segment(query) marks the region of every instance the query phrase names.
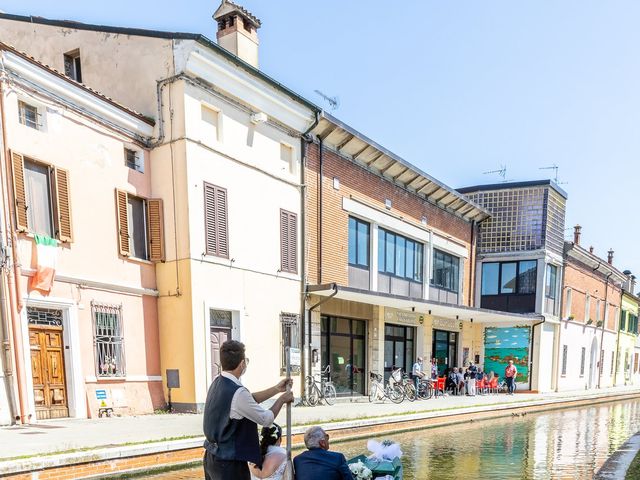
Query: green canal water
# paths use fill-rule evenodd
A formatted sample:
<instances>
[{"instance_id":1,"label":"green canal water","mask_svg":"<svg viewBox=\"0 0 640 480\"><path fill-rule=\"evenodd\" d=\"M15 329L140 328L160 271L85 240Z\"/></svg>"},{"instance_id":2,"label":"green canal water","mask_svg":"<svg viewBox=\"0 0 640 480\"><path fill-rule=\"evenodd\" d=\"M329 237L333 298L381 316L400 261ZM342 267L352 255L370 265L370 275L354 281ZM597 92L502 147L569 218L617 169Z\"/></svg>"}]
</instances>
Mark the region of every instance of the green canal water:
<instances>
[{"instance_id":1,"label":"green canal water","mask_svg":"<svg viewBox=\"0 0 640 480\"><path fill-rule=\"evenodd\" d=\"M403 450L404 480L514 479L591 479L606 459L632 435L640 430L640 400L608 403L589 407L559 410L516 417L507 413L504 418L484 421L480 412L474 422L382 436L400 443ZM332 450L341 451L349 458L366 452L366 439L332 444ZM182 480L203 478L202 469L196 468L147 477L151 479Z\"/></svg>"}]
</instances>

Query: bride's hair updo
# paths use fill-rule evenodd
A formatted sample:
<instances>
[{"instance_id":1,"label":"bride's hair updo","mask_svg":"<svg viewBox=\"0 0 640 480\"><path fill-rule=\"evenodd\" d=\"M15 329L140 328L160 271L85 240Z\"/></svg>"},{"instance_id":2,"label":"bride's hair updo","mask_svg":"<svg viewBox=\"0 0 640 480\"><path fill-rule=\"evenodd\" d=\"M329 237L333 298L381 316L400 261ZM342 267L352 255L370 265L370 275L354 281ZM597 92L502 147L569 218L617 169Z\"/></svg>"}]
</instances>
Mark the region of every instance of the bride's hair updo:
<instances>
[{"instance_id":1,"label":"bride's hair updo","mask_svg":"<svg viewBox=\"0 0 640 480\"><path fill-rule=\"evenodd\" d=\"M266 454L269 446L275 445L280 440L282 435L282 429L278 424L274 423L270 426L261 428L260 445L261 455L264 457Z\"/></svg>"}]
</instances>

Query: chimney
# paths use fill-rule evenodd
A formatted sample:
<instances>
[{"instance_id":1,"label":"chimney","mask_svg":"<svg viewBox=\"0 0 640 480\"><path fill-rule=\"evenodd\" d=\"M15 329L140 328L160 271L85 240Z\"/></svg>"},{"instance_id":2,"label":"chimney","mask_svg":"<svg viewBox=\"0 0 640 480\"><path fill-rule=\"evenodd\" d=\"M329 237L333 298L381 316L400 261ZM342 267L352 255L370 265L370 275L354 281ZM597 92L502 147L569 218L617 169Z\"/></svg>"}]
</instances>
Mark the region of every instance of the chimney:
<instances>
[{"instance_id":1,"label":"chimney","mask_svg":"<svg viewBox=\"0 0 640 480\"><path fill-rule=\"evenodd\" d=\"M635 294L636 284L636 277L633 275L631 275L630 278L630 288L629 292L633 294Z\"/></svg>"},{"instance_id":2,"label":"chimney","mask_svg":"<svg viewBox=\"0 0 640 480\"><path fill-rule=\"evenodd\" d=\"M611 249L607 252L608 254L607 260L610 265L614 264L613 263L614 251Z\"/></svg>"},{"instance_id":3,"label":"chimney","mask_svg":"<svg viewBox=\"0 0 640 480\"><path fill-rule=\"evenodd\" d=\"M589 253L593 254L594 252L594 248L595 247L591 246L589 248Z\"/></svg>"},{"instance_id":4,"label":"chimney","mask_svg":"<svg viewBox=\"0 0 640 480\"><path fill-rule=\"evenodd\" d=\"M217 36L217 40L219 45L230 52L251 65L258 68L258 48L259 42L257 33L257 29L261 26L260 20L241 6L229 0L223 0L213 16L218 25Z\"/></svg>"},{"instance_id":5,"label":"chimney","mask_svg":"<svg viewBox=\"0 0 640 480\"><path fill-rule=\"evenodd\" d=\"M580 242L581 231L581 227L580 225L576 225L574 228L574 244L579 246Z\"/></svg>"}]
</instances>

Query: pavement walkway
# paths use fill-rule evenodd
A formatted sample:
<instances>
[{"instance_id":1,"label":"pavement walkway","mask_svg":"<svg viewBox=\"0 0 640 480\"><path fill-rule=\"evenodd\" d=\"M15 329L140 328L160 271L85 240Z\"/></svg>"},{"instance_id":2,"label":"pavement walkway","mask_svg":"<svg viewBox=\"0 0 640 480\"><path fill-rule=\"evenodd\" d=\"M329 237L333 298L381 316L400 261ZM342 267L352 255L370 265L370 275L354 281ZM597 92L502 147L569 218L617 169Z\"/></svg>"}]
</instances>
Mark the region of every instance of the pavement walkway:
<instances>
[{"instance_id":1,"label":"pavement walkway","mask_svg":"<svg viewBox=\"0 0 640 480\"><path fill-rule=\"evenodd\" d=\"M99 447L108 447L200 437L202 433L202 415L190 414L158 414L152 415L81 420L73 419L60 419L31 425L0 427L0 460L6 459L47 455L64 452L93 449ZM485 411L493 406L503 406L562 400L577 400L597 396L610 395L615 398L619 394L640 394L640 387L619 387L591 392L581 391L539 394L521 393L511 396L503 394L471 397L453 396L393 404L388 402L370 403L355 402L351 403L338 403L333 406L293 407L293 425L300 431L305 425L316 424L326 425L333 422L345 422L414 414L426 414L433 412L434 416L446 415L459 409ZM284 410L276 421L285 425Z\"/></svg>"}]
</instances>

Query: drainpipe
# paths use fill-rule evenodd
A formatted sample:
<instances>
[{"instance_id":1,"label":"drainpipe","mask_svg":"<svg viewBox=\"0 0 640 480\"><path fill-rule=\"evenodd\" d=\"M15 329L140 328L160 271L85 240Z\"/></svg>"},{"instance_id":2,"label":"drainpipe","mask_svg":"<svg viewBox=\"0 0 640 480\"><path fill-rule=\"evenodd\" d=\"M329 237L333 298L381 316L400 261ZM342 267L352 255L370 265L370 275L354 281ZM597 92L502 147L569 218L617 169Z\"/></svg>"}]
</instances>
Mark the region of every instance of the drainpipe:
<instances>
[{"instance_id":1,"label":"drainpipe","mask_svg":"<svg viewBox=\"0 0 640 480\"><path fill-rule=\"evenodd\" d=\"M323 142L321 138L319 138L319 181L318 204L318 273L317 284L322 284L322 260L323 230L322 226L323 222Z\"/></svg>"},{"instance_id":2,"label":"drainpipe","mask_svg":"<svg viewBox=\"0 0 640 480\"><path fill-rule=\"evenodd\" d=\"M562 361L559 357L560 352L562 329L562 314L564 307L565 283L565 275L567 262L563 260L561 280L559 311L558 315L560 323L558 333L555 340L555 353L554 357L556 360L555 376L552 388L556 392L558 391L559 379L561 375Z\"/></svg>"},{"instance_id":3,"label":"drainpipe","mask_svg":"<svg viewBox=\"0 0 640 480\"><path fill-rule=\"evenodd\" d=\"M470 259L470 285L468 299L468 304L471 308L473 305L472 299L475 299L476 272L475 259L474 255L475 247L474 248L476 229L476 222L474 219L471 224L471 237L470 242L471 246Z\"/></svg>"},{"instance_id":4,"label":"drainpipe","mask_svg":"<svg viewBox=\"0 0 640 480\"><path fill-rule=\"evenodd\" d=\"M533 389L532 388L533 366L533 359L535 340L535 327L542 324L546 322L546 318L542 315L542 320L539 322L533 324L531 331L532 332L531 337L531 345L529 357L530 357L529 382L529 390Z\"/></svg>"},{"instance_id":5,"label":"drainpipe","mask_svg":"<svg viewBox=\"0 0 640 480\"><path fill-rule=\"evenodd\" d=\"M599 362L598 360L599 367L598 371L599 371L597 387L599 390L601 387L601 380L603 368L603 361L604 359L602 354L599 352ZM610 272L607 276L605 282L605 309L607 308L608 292L608 283L611 276L614 272ZM601 352L604 351L604 347L603 343L604 337L604 333L606 326L605 320L603 319L602 329L601 334L601 343L600 341ZM617 360L617 350L615 354ZM599 263L598 267L601 265Z\"/></svg>"},{"instance_id":6,"label":"drainpipe","mask_svg":"<svg viewBox=\"0 0 640 480\"><path fill-rule=\"evenodd\" d=\"M26 372L24 362L24 355L20 316L21 305L20 291L15 284L19 282L20 267L18 263L16 250L17 240L14 234L8 233L12 251L13 269L7 268L9 291L11 326L11 334L13 338L13 349L18 390L19 416L13 417L17 422L18 418L21 423L28 423L29 418L27 400ZM3 85L0 81L0 116L2 124L2 138L4 149L4 155L0 155L1 164L0 169L3 173L4 181L2 183L3 221L8 227L7 232L13 232L11 217L12 208L8 208L9 212L7 216L7 204L12 205L7 194L9 192L7 160L9 153L6 134L6 122ZM3 284L0 288L4 289Z\"/></svg>"},{"instance_id":7,"label":"drainpipe","mask_svg":"<svg viewBox=\"0 0 640 480\"><path fill-rule=\"evenodd\" d=\"M307 191L305 162L306 162L307 143L313 140L308 135L318 124L320 120L320 113L316 112L314 123L306 130L301 137L300 183L301 187L300 193L301 243L300 258L301 256L301 275L300 314L301 330L300 334L301 364L300 368L301 372L300 395L304 396L305 384L304 380L307 373L307 368L310 369L311 361L310 355L311 335L306 335L307 324L306 305L307 268L306 263L306 240L307 236L306 213L306 195ZM305 356L305 347L307 351Z\"/></svg>"}]
</instances>

